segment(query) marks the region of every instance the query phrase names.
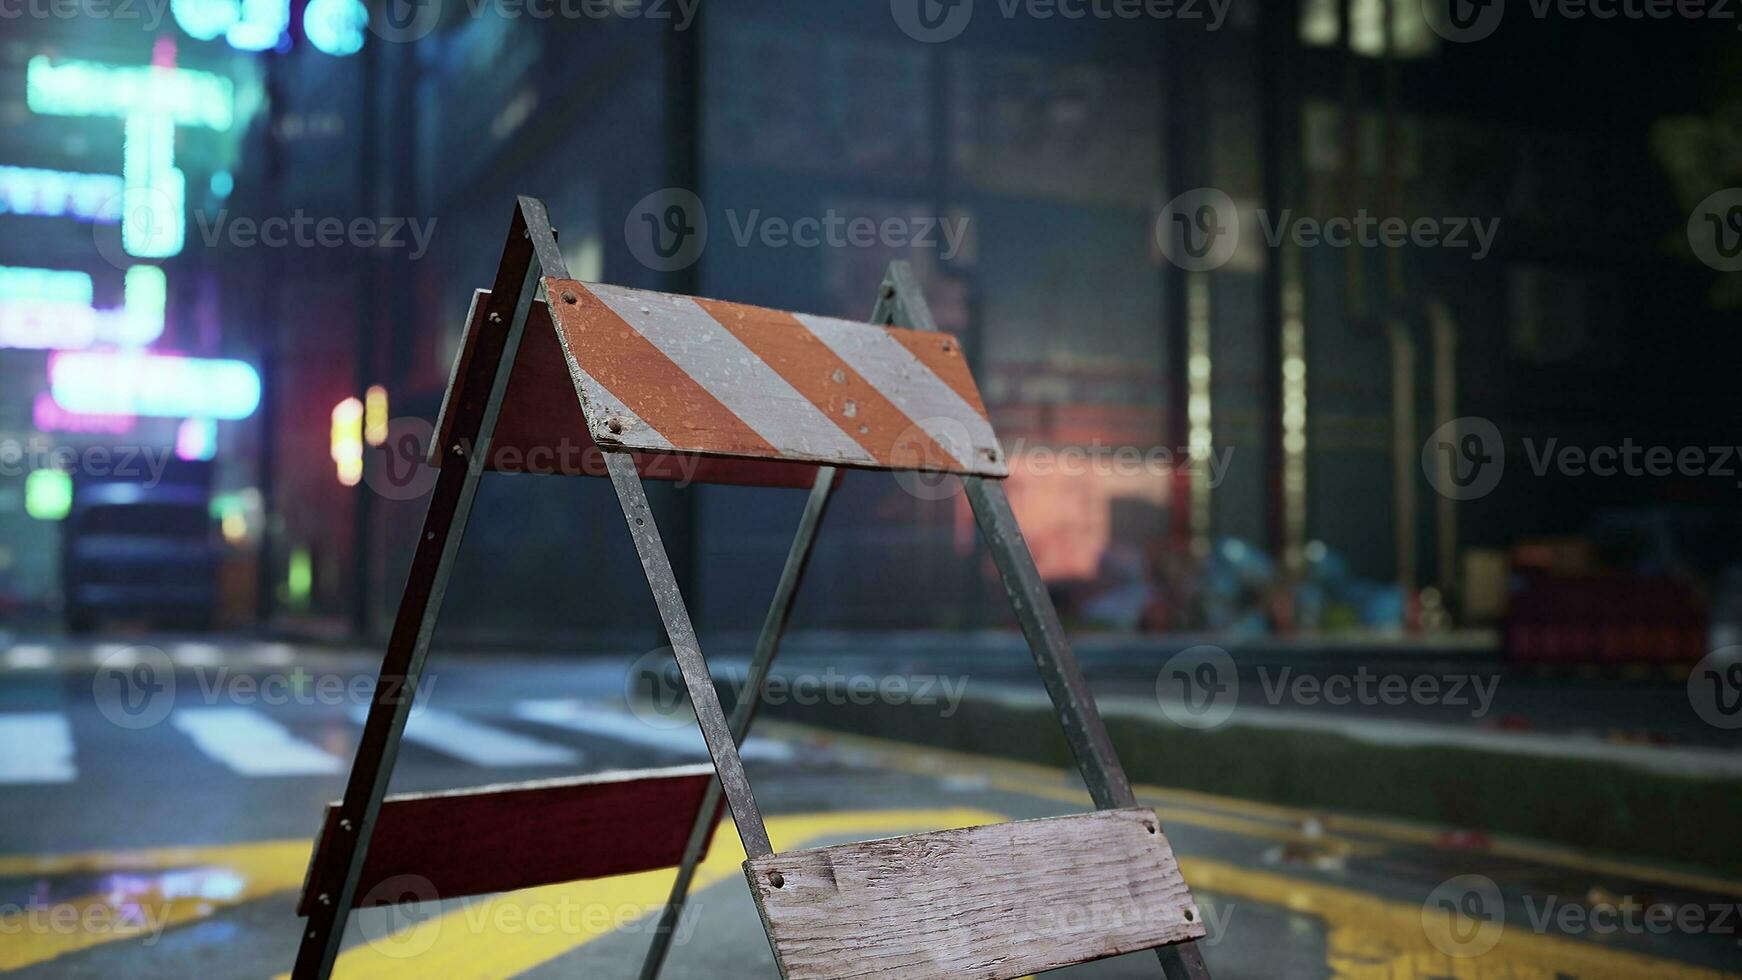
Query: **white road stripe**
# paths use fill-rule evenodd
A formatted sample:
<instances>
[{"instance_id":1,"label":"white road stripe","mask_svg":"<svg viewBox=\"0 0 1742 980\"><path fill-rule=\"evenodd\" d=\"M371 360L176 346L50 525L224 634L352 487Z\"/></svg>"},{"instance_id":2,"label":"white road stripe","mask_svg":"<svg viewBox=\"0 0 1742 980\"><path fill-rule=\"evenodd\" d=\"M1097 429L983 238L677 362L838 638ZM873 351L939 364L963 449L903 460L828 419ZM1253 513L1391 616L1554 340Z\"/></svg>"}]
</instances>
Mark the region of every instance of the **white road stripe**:
<instances>
[{"instance_id":1,"label":"white road stripe","mask_svg":"<svg viewBox=\"0 0 1742 980\"><path fill-rule=\"evenodd\" d=\"M179 643L173 645L170 650L171 659L177 666L192 667L206 667L220 665L223 660L222 650L217 645L206 643Z\"/></svg>"},{"instance_id":2,"label":"white road stripe","mask_svg":"<svg viewBox=\"0 0 1742 980\"><path fill-rule=\"evenodd\" d=\"M573 765L580 761L580 754L573 749L489 726L448 711L425 709L410 713L404 735L405 740L479 766L540 766ZM367 718L368 708L359 706L351 715L360 724Z\"/></svg>"},{"instance_id":3,"label":"white road stripe","mask_svg":"<svg viewBox=\"0 0 1742 980\"><path fill-rule=\"evenodd\" d=\"M20 644L12 646L7 652L6 661L8 667L16 669L38 669L52 665L54 658L50 647L38 644Z\"/></svg>"},{"instance_id":4,"label":"white road stripe","mask_svg":"<svg viewBox=\"0 0 1742 980\"><path fill-rule=\"evenodd\" d=\"M872 464L878 462L822 411L691 298L594 284L588 286L599 299L770 444L782 451L810 458Z\"/></svg>"},{"instance_id":5,"label":"white road stripe","mask_svg":"<svg viewBox=\"0 0 1742 980\"><path fill-rule=\"evenodd\" d=\"M63 715L46 713L0 714L0 784L34 784L71 782L77 776L70 726Z\"/></svg>"},{"instance_id":6,"label":"white road stripe","mask_svg":"<svg viewBox=\"0 0 1742 980\"><path fill-rule=\"evenodd\" d=\"M699 729L692 723L669 728L656 727L615 708L568 699L526 700L517 702L514 710L515 716L526 720L666 751L706 758L708 753ZM741 758L784 761L793 758L793 750L786 744L753 735L740 749Z\"/></svg>"},{"instance_id":7,"label":"white road stripe","mask_svg":"<svg viewBox=\"0 0 1742 980\"><path fill-rule=\"evenodd\" d=\"M296 738L284 727L250 708L181 708L171 716L174 727L190 736L199 750L235 772L247 776L272 776L340 773L344 771L344 761L305 741Z\"/></svg>"},{"instance_id":8,"label":"white road stripe","mask_svg":"<svg viewBox=\"0 0 1742 980\"><path fill-rule=\"evenodd\" d=\"M885 331L849 321L796 313L797 319L943 448L958 457L958 462L970 472L1003 473L1002 455L990 423L918 358ZM988 458L987 450L998 451Z\"/></svg>"}]
</instances>

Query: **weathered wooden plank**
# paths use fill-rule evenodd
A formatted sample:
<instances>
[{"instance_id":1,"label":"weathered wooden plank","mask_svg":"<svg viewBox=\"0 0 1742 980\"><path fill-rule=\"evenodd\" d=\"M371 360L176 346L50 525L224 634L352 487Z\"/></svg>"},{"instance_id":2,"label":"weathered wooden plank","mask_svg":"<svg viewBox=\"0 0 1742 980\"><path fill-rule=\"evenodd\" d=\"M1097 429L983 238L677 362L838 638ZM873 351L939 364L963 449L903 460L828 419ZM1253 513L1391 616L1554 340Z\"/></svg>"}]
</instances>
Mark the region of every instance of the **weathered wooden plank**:
<instances>
[{"instance_id":1,"label":"weathered wooden plank","mask_svg":"<svg viewBox=\"0 0 1742 980\"><path fill-rule=\"evenodd\" d=\"M1128 808L781 853L745 862L745 870L784 977L794 980L838 980L842 978L951 978L955 980L1002 980L1203 936L1202 921L1152 809Z\"/></svg>"},{"instance_id":2,"label":"weathered wooden plank","mask_svg":"<svg viewBox=\"0 0 1742 980\"><path fill-rule=\"evenodd\" d=\"M684 452L888 470L925 470L1002 478L1009 472L959 344L949 336L690 297L547 277L545 285L573 384L584 396L592 436L599 445L649 452Z\"/></svg>"},{"instance_id":3,"label":"weathered wooden plank","mask_svg":"<svg viewBox=\"0 0 1742 980\"><path fill-rule=\"evenodd\" d=\"M431 794L397 794L384 798L357 892L360 907L414 900L392 888L392 894L370 894L379 884L403 876L416 876L421 897L451 898L665 868L680 864L688 834L714 772L708 764L658 770L632 771L491 786ZM327 856L338 827L338 803L329 805L298 906L298 915L307 915L310 904L334 887L328 877L343 870L327 867Z\"/></svg>"},{"instance_id":4,"label":"weathered wooden plank","mask_svg":"<svg viewBox=\"0 0 1742 980\"><path fill-rule=\"evenodd\" d=\"M545 303L534 302L492 442L487 469L510 474L606 476L602 452L590 433L576 384L571 377L564 352ZM632 453L643 478L686 483L713 483L798 488L808 487L815 481L815 465L781 460L747 459L665 451ZM475 293L454 371L459 372L469 358L472 340L479 332L490 292L481 289ZM432 461L450 445L448 405L444 402L430 449Z\"/></svg>"}]
</instances>

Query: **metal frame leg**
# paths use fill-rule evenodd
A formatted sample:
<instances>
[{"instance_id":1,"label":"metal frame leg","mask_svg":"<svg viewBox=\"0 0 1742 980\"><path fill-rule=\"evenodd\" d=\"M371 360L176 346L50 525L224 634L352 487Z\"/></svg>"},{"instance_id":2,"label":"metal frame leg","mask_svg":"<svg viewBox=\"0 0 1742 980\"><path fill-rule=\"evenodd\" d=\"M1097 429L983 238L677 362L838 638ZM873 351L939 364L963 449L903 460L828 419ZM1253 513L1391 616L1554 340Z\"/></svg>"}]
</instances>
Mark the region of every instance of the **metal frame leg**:
<instances>
[{"instance_id":1,"label":"metal frame leg","mask_svg":"<svg viewBox=\"0 0 1742 980\"><path fill-rule=\"evenodd\" d=\"M604 453L607 470L614 486L688 692L693 708L748 858L756 858L773 853L767 831L715 689L633 459L627 452L609 451Z\"/></svg>"},{"instance_id":2,"label":"metal frame leg","mask_svg":"<svg viewBox=\"0 0 1742 980\"><path fill-rule=\"evenodd\" d=\"M835 485L838 471L831 467L821 467L815 479L763 625L748 669L742 702L735 705L729 726L735 743L742 747L754 720L766 678L776 654L814 544L815 537ZM668 954L672 936L683 911L699 860L717 823L721 789L717 779L712 781L693 825L680 868L640 974L640 980L656 980ZM906 263L892 263L868 321L885 326L897 315L901 283L912 283L912 274Z\"/></svg>"},{"instance_id":3,"label":"metal frame leg","mask_svg":"<svg viewBox=\"0 0 1742 980\"><path fill-rule=\"evenodd\" d=\"M741 746L747 737L759 705L763 687L786 627L818 530L834 488L837 471L829 466L818 470L757 642L739 702L734 707L729 726L734 743ZM683 912L695 872L718 818L722 783L717 779L711 781L690 833L682 863L640 973L641 980L655 980L663 967L678 920Z\"/></svg>"},{"instance_id":4,"label":"metal frame leg","mask_svg":"<svg viewBox=\"0 0 1742 980\"><path fill-rule=\"evenodd\" d=\"M456 384L449 444L443 449L440 469L339 812L338 832L324 865L310 870L324 881L304 928L292 974L294 980L324 980L330 975L340 951L374 825L387 788L453 566L459 550L537 284L537 267L558 254L542 202L519 198L490 298L485 324Z\"/></svg>"},{"instance_id":5,"label":"metal frame leg","mask_svg":"<svg viewBox=\"0 0 1742 980\"><path fill-rule=\"evenodd\" d=\"M965 476L962 482L978 525L1001 576L1024 635L1097 810L1134 806L1136 801L1052 603L1000 482ZM934 332L938 327L907 263L893 263L884 284L884 299L906 327ZM1210 975L1195 942L1156 949L1166 976L1171 980L1209 980Z\"/></svg>"}]
</instances>

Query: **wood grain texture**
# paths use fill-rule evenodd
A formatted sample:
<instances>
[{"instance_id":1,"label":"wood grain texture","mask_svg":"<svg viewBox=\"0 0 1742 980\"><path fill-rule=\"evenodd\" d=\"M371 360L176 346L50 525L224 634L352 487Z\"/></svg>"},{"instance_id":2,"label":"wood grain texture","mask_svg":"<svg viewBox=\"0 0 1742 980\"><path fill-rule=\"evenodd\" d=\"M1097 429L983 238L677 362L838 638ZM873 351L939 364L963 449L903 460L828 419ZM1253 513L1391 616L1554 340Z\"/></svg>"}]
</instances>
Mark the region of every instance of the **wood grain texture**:
<instances>
[{"instance_id":1,"label":"wood grain texture","mask_svg":"<svg viewBox=\"0 0 1742 980\"><path fill-rule=\"evenodd\" d=\"M358 908L439 897L444 899L672 867L681 862L687 838L714 771L708 764L657 770L635 771L491 786L431 794L396 794L384 798L358 886ZM338 831L338 803L328 805L297 911L305 916L312 901L337 887L330 879L344 870L328 866L329 845ZM372 896L377 886L405 876L422 880L409 892L391 886Z\"/></svg>"},{"instance_id":2,"label":"wood grain texture","mask_svg":"<svg viewBox=\"0 0 1742 980\"><path fill-rule=\"evenodd\" d=\"M838 980L842 978L946 978L953 980L1002 980L1204 936L1202 921L1153 810L1129 808L781 853L745 862L745 871L784 976L790 980Z\"/></svg>"}]
</instances>

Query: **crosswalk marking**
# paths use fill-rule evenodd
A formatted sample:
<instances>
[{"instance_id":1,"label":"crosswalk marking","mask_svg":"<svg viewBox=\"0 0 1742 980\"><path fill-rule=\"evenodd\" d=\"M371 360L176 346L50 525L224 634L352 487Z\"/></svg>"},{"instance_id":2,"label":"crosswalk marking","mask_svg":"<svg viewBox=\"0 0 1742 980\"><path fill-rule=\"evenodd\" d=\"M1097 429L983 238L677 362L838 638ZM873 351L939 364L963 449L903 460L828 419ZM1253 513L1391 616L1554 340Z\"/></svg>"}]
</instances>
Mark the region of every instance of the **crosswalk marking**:
<instances>
[{"instance_id":1,"label":"crosswalk marking","mask_svg":"<svg viewBox=\"0 0 1742 980\"><path fill-rule=\"evenodd\" d=\"M61 714L43 712L0 714L0 784L63 783L72 781L77 775L71 731L67 721Z\"/></svg>"},{"instance_id":2,"label":"crosswalk marking","mask_svg":"<svg viewBox=\"0 0 1742 980\"><path fill-rule=\"evenodd\" d=\"M405 740L479 766L517 766L572 765L580 762L580 753L572 749L473 721L453 712L423 708L410 714L404 734ZM366 720L368 708L360 706L352 711L353 720L360 724Z\"/></svg>"},{"instance_id":3,"label":"crosswalk marking","mask_svg":"<svg viewBox=\"0 0 1742 980\"><path fill-rule=\"evenodd\" d=\"M707 750L698 728L692 723L666 728L656 727L633 716L611 708L570 699L539 700L521 700L515 704L515 716L527 720L671 752L706 757ZM752 736L740 749L741 758L784 761L792 759L793 750L785 744Z\"/></svg>"},{"instance_id":4,"label":"crosswalk marking","mask_svg":"<svg viewBox=\"0 0 1742 980\"><path fill-rule=\"evenodd\" d=\"M250 708L183 708L172 713L172 723L177 729L190 736L199 750L237 773L247 776L269 776L343 773L346 763L314 745L296 738L284 727Z\"/></svg>"},{"instance_id":5,"label":"crosswalk marking","mask_svg":"<svg viewBox=\"0 0 1742 980\"><path fill-rule=\"evenodd\" d=\"M19 644L11 647L6 654L6 666L16 669L36 669L50 666L53 662L53 652L49 646L37 644Z\"/></svg>"}]
</instances>

